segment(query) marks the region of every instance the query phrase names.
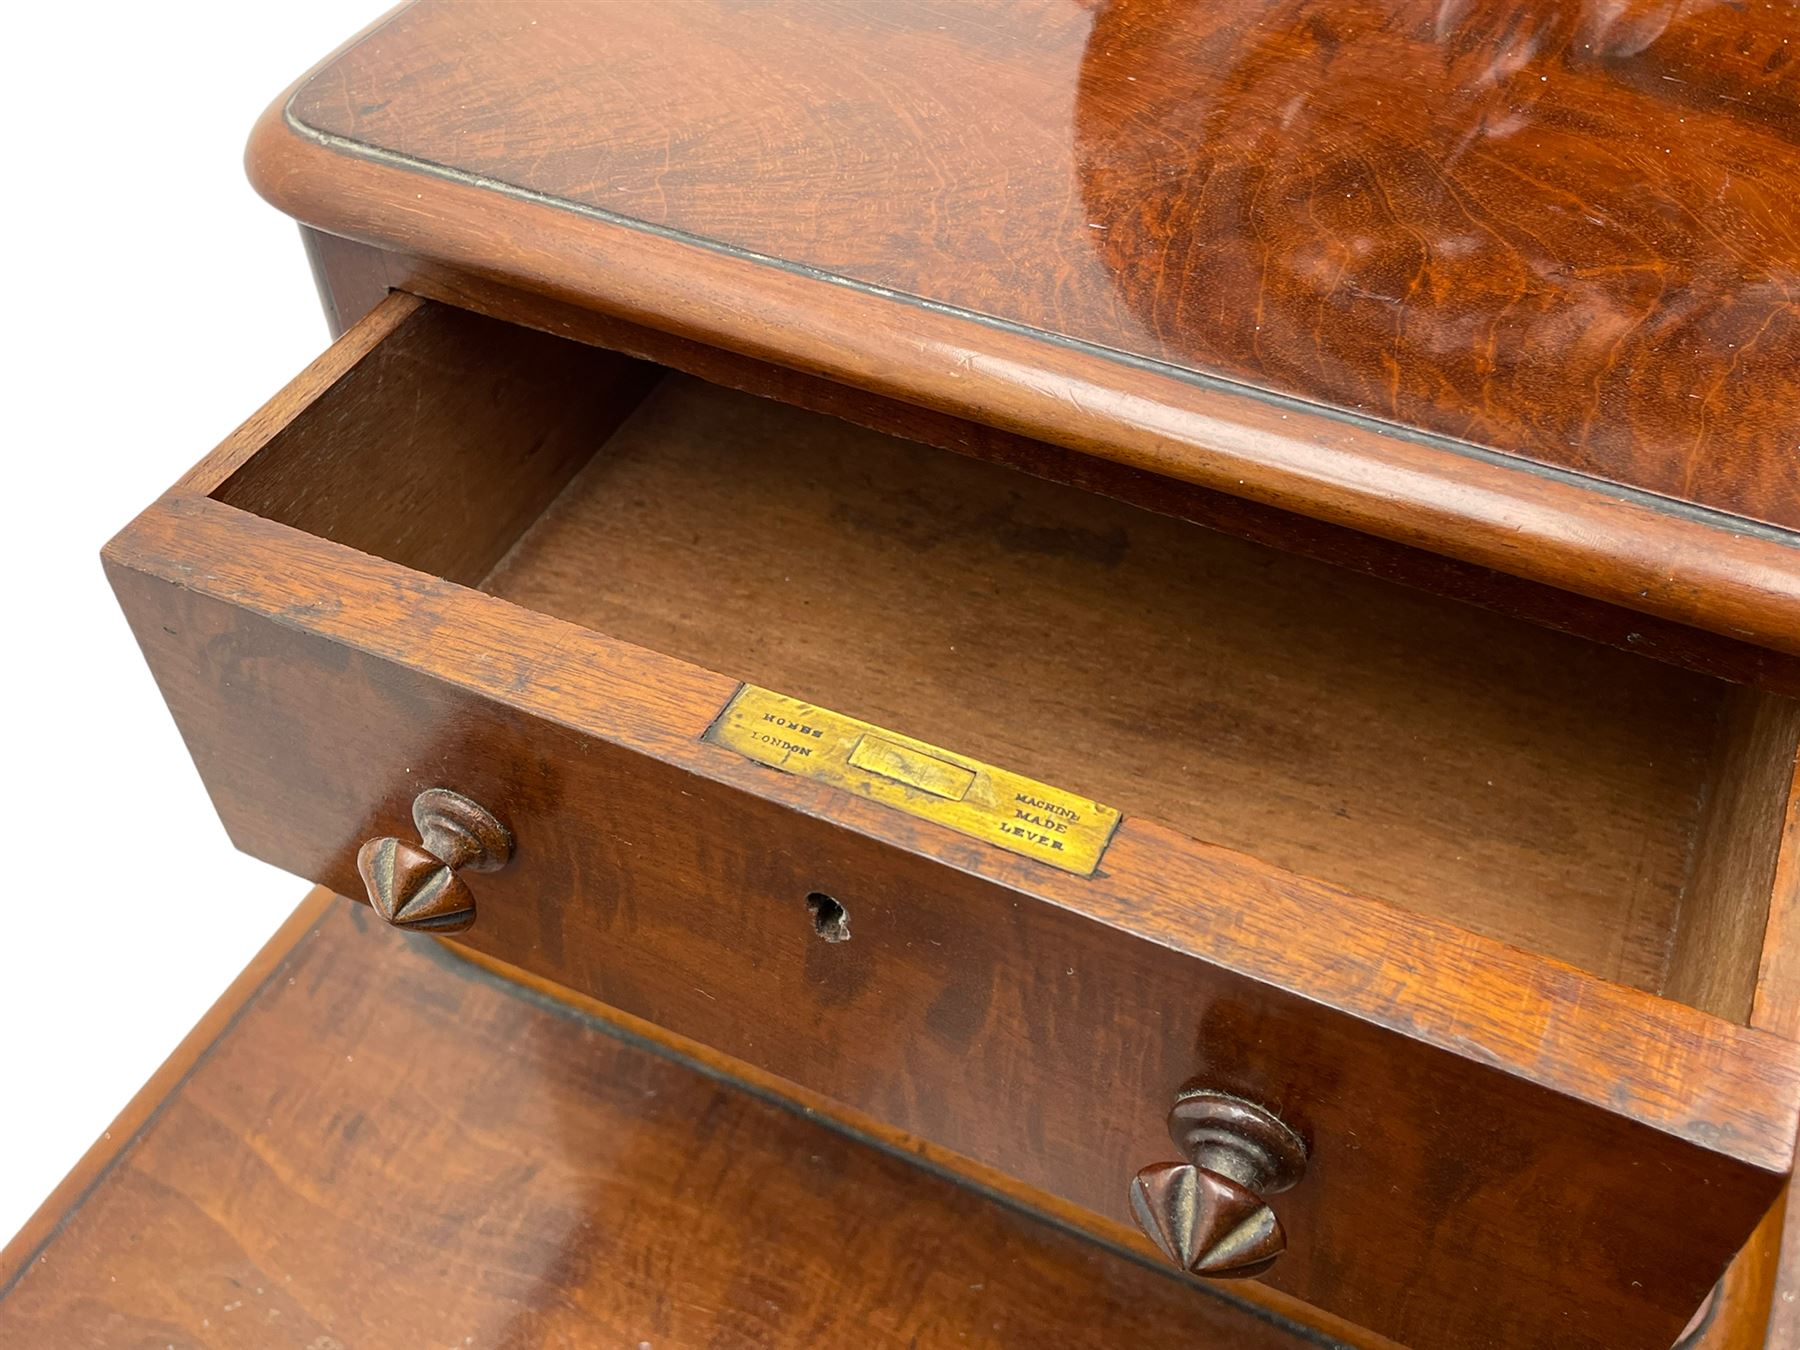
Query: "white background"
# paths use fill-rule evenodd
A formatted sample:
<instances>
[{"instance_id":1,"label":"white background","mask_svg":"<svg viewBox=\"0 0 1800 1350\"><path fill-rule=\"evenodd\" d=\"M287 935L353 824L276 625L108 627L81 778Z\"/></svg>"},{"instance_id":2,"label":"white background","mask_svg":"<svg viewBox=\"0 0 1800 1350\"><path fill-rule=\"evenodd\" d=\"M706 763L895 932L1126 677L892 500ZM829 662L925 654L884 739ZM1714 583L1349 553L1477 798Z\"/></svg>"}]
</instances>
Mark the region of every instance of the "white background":
<instances>
[{"instance_id":1,"label":"white background","mask_svg":"<svg viewBox=\"0 0 1800 1350\"><path fill-rule=\"evenodd\" d=\"M0 115L7 130L0 222L5 311L0 336L0 471L4 472L0 646L0 823L6 886L0 908L0 1245L10 1238L299 901L306 884L234 853L103 579L97 553L108 538L324 347L329 339L294 224L258 199L244 180L241 150L254 119L291 81L382 12L383 0L308 0L303 4L20 6L10 12Z\"/></svg>"}]
</instances>

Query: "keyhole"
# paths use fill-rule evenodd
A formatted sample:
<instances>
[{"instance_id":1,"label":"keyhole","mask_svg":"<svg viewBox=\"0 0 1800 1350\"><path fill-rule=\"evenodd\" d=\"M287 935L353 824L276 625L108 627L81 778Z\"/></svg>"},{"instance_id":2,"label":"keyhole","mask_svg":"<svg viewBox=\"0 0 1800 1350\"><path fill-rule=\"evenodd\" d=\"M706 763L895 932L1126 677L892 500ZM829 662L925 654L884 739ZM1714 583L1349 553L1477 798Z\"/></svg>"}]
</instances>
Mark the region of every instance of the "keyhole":
<instances>
[{"instance_id":1,"label":"keyhole","mask_svg":"<svg viewBox=\"0 0 1800 1350\"><path fill-rule=\"evenodd\" d=\"M816 933L828 943L844 942L850 940L849 916L843 906L831 896L820 892L812 892L805 899Z\"/></svg>"}]
</instances>

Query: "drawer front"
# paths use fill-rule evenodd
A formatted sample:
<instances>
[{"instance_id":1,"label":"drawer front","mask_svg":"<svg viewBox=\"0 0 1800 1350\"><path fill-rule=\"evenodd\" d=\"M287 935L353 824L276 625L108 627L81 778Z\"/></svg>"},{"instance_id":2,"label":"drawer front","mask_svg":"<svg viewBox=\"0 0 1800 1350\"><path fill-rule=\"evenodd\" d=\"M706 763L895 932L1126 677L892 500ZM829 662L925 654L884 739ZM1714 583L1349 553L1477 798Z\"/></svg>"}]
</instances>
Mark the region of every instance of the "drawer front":
<instances>
[{"instance_id":1,"label":"drawer front","mask_svg":"<svg viewBox=\"0 0 1800 1350\"><path fill-rule=\"evenodd\" d=\"M1263 1278L1278 1289L1408 1344L1607 1346L1668 1344L1768 1206L1787 1166L1796 1082L1792 1050L1779 1042L1126 817L1091 876L1058 869L821 781L778 772L706 737L739 683L226 506L205 494L345 363L310 374L211 463L133 524L108 550L109 575L233 839L244 850L345 893L359 894L358 848L381 835L413 839L409 810L421 788L450 787L498 814L517 845L509 867L468 878L478 916L461 941L833 1099L1114 1222L1129 1221L1128 1183L1139 1169L1172 1156L1165 1120L1181 1085L1195 1079L1273 1109L1307 1144L1305 1179L1275 1200L1289 1249ZM831 896L847 914L849 941L823 940L813 897Z\"/></svg>"}]
</instances>

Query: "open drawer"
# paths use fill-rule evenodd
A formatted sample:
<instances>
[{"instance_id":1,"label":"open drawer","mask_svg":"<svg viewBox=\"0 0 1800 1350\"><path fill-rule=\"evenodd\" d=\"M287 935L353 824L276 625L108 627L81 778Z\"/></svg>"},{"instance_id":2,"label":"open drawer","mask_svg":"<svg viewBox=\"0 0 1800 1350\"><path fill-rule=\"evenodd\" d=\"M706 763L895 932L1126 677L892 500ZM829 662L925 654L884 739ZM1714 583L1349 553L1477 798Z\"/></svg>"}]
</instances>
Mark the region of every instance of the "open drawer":
<instances>
[{"instance_id":1,"label":"open drawer","mask_svg":"<svg viewBox=\"0 0 1800 1350\"><path fill-rule=\"evenodd\" d=\"M380 835L411 839L414 796L444 786L491 809L517 845L505 869L468 878L477 918L461 940L1001 1173L1116 1232L1137 1170L1173 1156L1165 1119L1191 1080L1268 1107L1305 1141L1305 1176L1273 1202L1288 1238L1265 1283L1402 1342L1426 1346L1668 1346L1776 1197L1793 1154L1800 1067L1794 1044L1745 1026L1763 952L1800 720L1787 702L562 339L395 294L107 547L109 575L232 837L244 850L343 892L359 895L358 849ZM748 684L866 724L887 782L775 770L720 718ZM1042 784L1046 838L1071 800L1118 809L1080 860L1057 860L939 810L930 764L980 776L992 765Z\"/></svg>"}]
</instances>

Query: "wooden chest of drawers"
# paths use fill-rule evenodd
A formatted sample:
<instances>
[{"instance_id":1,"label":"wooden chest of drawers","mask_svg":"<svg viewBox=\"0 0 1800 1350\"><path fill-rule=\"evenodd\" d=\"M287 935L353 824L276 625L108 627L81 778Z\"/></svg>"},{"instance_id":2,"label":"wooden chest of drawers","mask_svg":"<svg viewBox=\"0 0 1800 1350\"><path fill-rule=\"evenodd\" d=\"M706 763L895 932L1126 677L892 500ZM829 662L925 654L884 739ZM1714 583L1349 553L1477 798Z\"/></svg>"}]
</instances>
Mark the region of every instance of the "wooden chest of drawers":
<instances>
[{"instance_id":1,"label":"wooden chest of drawers","mask_svg":"<svg viewBox=\"0 0 1800 1350\"><path fill-rule=\"evenodd\" d=\"M1211 1275L1254 1275L1249 1297L1343 1333L1421 1346L1669 1346L1755 1232L1734 1280L1767 1290L1800 1109L1794 786L1800 688L1793 93L1778 19L1725 10L1660 22L1557 5L1043 3L843 5L408 6L279 100L251 140L252 179L304 226L339 342L107 547L108 573L235 843L258 856L640 1023L1104 1240Z\"/></svg>"}]
</instances>

